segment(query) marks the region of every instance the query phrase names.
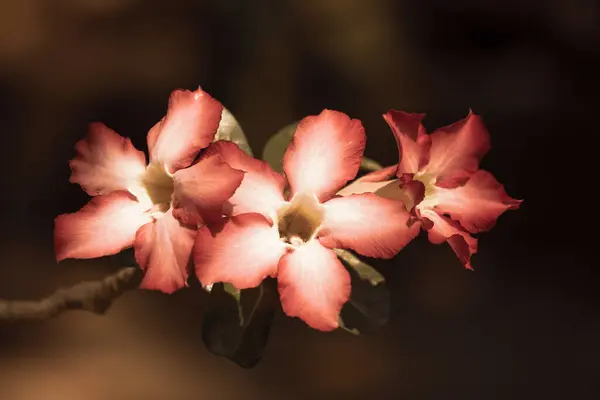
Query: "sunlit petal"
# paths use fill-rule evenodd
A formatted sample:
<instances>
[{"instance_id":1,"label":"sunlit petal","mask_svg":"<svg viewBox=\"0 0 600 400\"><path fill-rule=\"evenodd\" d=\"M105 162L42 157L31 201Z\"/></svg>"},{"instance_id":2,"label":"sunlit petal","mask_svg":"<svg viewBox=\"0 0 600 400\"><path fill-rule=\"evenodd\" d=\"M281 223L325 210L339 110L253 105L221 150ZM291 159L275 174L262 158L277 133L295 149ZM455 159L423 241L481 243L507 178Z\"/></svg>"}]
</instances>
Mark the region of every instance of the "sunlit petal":
<instances>
[{"instance_id":1,"label":"sunlit petal","mask_svg":"<svg viewBox=\"0 0 600 400\"><path fill-rule=\"evenodd\" d=\"M319 239L324 246L331 248L344 248L354 250L360 254L370 257L391 258L419 234L420 223L414 221L402 202L384 198L371 193L365 193L331 199L324 204L325 210L325 220L318 234Z\"/></svg>"},{"instance_id":2,"label":"sunlit petal","mask_svg":"<svg viewBox=\"0 0 600 400\"><path fill-rule=\"evenodd\" d=\"M284 200L283 195L285 180L280 174L276 172L264 161L248 156L233 142L225 141L219 141L214 143L203 153L202 157L210 157L216 154L221 156L232 168L245 172L243 181L229 200L232 207L230 215L238 215L246 213L260 213L270 219L273 210L277 209Z\"/></svg>"},{"instance_id":3,"label":"sunlit petal","mask_svg":"<svg viewBox=\"0 0 600 400\"><path fill-rule=\"evenodd\" d=\"M174 173L173 215L184 223L194 223L199 224L218 220L222 217L224 204L234 193L244 178L244 172L232 168L220 155L216 154L210 157L204 157L196 164L188 168L180 170Z\"/></svg>"},{"instance_id":4,"label":"sunlit petal","mask_svg":"<svg viewBox=\"0 0 600 400\"><path fill-rule=\"evenodd\" d=\"M146 165L146 161L144 153L136 149L128 138L124 138L111 129L101 123L91 123L89 129L88 136L76 144L75 148L77 153L76 157L69 162L72 171L70 182L79 184L91 196L107 194L119 190L127 190L143 173Z\"/></svg>"},{"instance_id":5,"label":"sunlit petal","mask_svg":"<svg viewBox=\"0 0 600 400\"><path fill-rule=\"evenodd\" d=\"M261 214L242 214L223 221L220 226L205 226L199 230L194 251L194 260L197 277L203 285L209 285L218 282L228 282L240 289L255 287L268 276L275 276L279 260L286 250L285 246L279 239L277 232Z\"/></svg>"},{"instance_id":6,"label":"sunlit petal","mask_svg":"<svg viewBox=\"0 0 600 400\"><path fill-rule=\"evenodd\" d=\"M161 291L165 293L171 293L185 286L189 274L188 269L190 265L191 253L196 234L196 230L180 224L169 211L155 221L147 224L140 228L135 239L134 245L136 261L145 272L140 288Z\"/></svg>"},{"instance_id":7,"label":"sunlit petal","mask_svg":"<svg viewBox=\"0 0 600 400\"><path fill-rule=\"evenodd\" d=\"M305 117L299 124L292 140L283 158L283 168L290 185L292 195L300 192L315 194L321 202L330 198L349 181L355 177L359 169L366 142L365 132L361 122L337 111L324 110L320 115Z\"/></svg>"},{"instance_id":8,"label":"sunlit petal","mask_svg":"<svg viewBox=\"0 0 600 400\"><path fill-rule=\"evenodd\" d=\"M338 328L339 315L343 304L348 300L351 291L350 276L333 251L324 247L315 239L301 246L296 250L282 257L278 269L278 289L283 310L288 316L300 318L313 328L322 331L330 331Z\"/></svg>"},{"instance_id":9,"label":"sunlit petal","mask_svg":"<svg viewBox=\"0 0 600 400\"><path fill-rule=\"evenodd\" d=\"M190 165L201 150L210 144L218 128L223 107L218 101L199 88L193 92L186 90L176 90L170 95L168 110L166 116L150 130L147 138L151 161L166 164L171 173Z\"/></svg>"},{"instance_id":10,"label":"sunlit petal","mask_svg":"<svg viewBox=\"0 0 600 400\"><path fill-rule=\"evenodd\" d=\"M140 227L152 219L143 214L143 208L128 192L117 191L107 195L93 197L80 211L69 214L62 214L55 218L54 238L55 254L58 261L69 258L87 259L116 254L124 249L132 246L137 232Z\"/></svg>"}]
</instances>

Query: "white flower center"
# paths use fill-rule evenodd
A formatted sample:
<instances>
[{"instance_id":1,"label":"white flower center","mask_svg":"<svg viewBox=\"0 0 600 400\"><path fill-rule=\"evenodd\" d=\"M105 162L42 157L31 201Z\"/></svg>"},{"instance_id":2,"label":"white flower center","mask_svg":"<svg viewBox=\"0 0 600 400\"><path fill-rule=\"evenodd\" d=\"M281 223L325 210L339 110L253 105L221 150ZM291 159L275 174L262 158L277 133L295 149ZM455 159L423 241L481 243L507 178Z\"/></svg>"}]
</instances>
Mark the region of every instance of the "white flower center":
<instances>
[{"instance_id":1,"label":"white flower center","mask_svg":"<svg viewBox=\"0 0 600 400\"><path fill-rule=\"evenodd\" d=\"M315 195L298 193L291 200L280 207L277 211L276 222L280 240L294 249L313 239L316 235L324 219L325 212L324 208Z\"/></svg>"},{"instance_id":2,"label":"white flower center","mask_svg":"<svg viewBox=\"0 0 600 400\"><path fill-rule=\"evenodd\" d=\"M153 211L158 211L162 213L168 211L171 205L172 196L174 191L174 182L173 175L169 173L165 165L160 163L150 163L146 168L136 185L128 190L136 196L139 202Z\"/></svg>"}]
</instances>

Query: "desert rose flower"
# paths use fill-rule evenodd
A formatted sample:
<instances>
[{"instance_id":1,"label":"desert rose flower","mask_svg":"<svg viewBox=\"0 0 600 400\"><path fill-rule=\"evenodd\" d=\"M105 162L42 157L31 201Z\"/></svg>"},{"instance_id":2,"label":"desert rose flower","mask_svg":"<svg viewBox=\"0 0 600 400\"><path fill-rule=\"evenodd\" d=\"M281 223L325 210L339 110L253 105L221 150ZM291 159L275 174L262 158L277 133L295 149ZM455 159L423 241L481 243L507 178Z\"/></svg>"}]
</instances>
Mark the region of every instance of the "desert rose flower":
<instances>
[{"instance_id":1,"label":"desert rose flower","mask_svg":"<svg viewBox=\"0 0 600 400\"><path fill-rule=\"evenodd\" d=\"M218 128L223 108L221 104L199 88L195 92L178 90L171 94L166 116L149 131L147 137L150 159L147 165L144 153L136 149L129 139L122 137L101 123L92 123L87 137L75 145L77 156L69 162L72 172L70 182L79 184L93 198L78 212L60 215L55 220L55 253L58 261L68 258L88 259L115 254L133 245L137 263L146 272L140 287L170 293L186 285L192 248L197 231L197 224L221 216L223 203L232 195L243 179L243 172L233 169L217 156L192 164L200 150L209 146ZM194 204L188 201L193 196Z\"/></svg>"},{"instance_id":2,"label":"desert rose flower","mask_svg":"<svg viewBox=\"0 0 600 400\"><path fill-rule=\"evenodd\" d=\"M315 329L326 331L337 328L341 308L350 296L350 276L335 254L332 248L347 248L366 256L388 258L395 254L419 232L419 226L412 230L402 229L409 217L404 204L369 193L343 197L335 196L336 192L357 174L366 142L366 136L361 122L336 111L325 110L320 115L306 117L300 122L283 159L285 178L277 173L265 162L247 156L236 146L228 142L217 143L204 155L209 158L211 153L223 157L232 167L246 172L242 183L230 200L230 218L222 220L220 224L209 224L199 231L194 251L196 274L204 286L218 282L229 282L240 289L255 287L267 276L276 277L283 309L288 316L299 317ZM289 194L284 195L285 183L289 184Z\"/></svg>"},{"instance_id":3,"label":"desert rose flower","mask_svg":"<svg viewBox=\"0 0 600 400\"><path fill-rule=\"evenodd\" d=\"M518 209L522 200L516 200L508 196L503 187L489 172L479 169L480 161L490 148L489 135L480 117L470 112L465 119L427 134L421 122L425 114L413 114L392 110L385 114L384 118L392 130L397 142L400 160L399 164L368 174L349 185L338 193L342 196L372 192L386 198L395 199L404 204L418 222L428 232L429 240L436 244L448 242L465 268L471 269L471 255L477 252L477 239L470 234L490 230L495 224L498 217L508 209Z\"/></svg>"}]
</instances>

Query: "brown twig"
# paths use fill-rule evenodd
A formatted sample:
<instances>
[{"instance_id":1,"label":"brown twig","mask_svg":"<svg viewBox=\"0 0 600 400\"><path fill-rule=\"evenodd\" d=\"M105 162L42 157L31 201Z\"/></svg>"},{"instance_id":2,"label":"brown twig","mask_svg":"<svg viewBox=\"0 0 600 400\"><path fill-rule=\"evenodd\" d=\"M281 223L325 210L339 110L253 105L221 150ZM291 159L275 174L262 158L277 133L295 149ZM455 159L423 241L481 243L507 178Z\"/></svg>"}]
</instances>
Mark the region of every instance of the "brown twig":
<instances>
[{"instance_id":1,"label":"brown twig","mask_svg":"<svg viewBox=\"0 0 600 400\"><path fill-rule=\"evenodd\" d=\"M29 301L13 300L0 300L0 321L45 320L56 316L67 310L85 310L100 315L104 314L118 297L128 290L137 288L141 280L141 270L136 267L126 267L99 281L88 281L79 283L67 288L61 288L48 297L40 300Z\"/></svg>"}]
</instances>

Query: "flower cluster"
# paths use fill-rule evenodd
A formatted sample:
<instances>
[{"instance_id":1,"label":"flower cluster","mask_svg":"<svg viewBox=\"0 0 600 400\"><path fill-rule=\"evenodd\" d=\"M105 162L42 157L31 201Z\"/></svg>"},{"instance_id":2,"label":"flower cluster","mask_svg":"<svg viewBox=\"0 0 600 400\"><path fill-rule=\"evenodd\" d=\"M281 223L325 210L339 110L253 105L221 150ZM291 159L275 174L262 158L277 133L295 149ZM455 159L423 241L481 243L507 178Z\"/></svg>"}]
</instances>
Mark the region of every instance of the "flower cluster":
<instances>
[{"instance_id":1,"label":"flower cluster","mask_svg":"<svg viewBox=\"0 0 600 400\"><path fill-rule=\"evenodd\" d=\"M287 316L298 317L317 330L328 331L338 327L340 310L350 295L350 276L333 249L349 249L367 257L392 258L425 228L434 244L448 241L466 268L471 268L470 259L478 244L470 234L490 229L505 210L518 208L520 202L509 197L490 173L478 169L479 161L489 147L489 137L479 117L471 113L466 119L427 135L421 124L422 115L391 111L384 115L396 138L401 162L356 180L367 139L362 123L340 112L328 110L301 120L283 157L283 176L272 169L267 162L248 156L232 141L214 140L223 111L222 105L201 89L194 91L177 90L171 95L166 116L147 132L149 159L129 141L101 123L92 124L88 136L77 144L70 182L77 183L93 198L78 212L58 216L55 221L55 253L58 261L68 258L88 259L115 254L133 246L137 263L145 271L141 288L171 293L185 286L191 270L205 287L223 281L241 289L256 287L267 277L276 278L282 307Z\"/></svg>"}]
</instances>

